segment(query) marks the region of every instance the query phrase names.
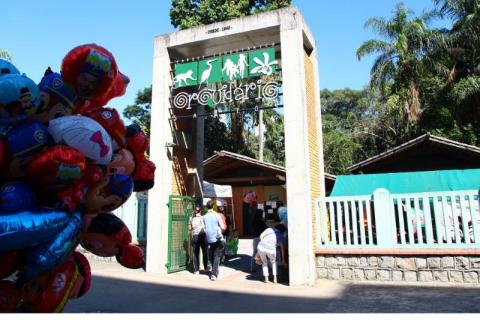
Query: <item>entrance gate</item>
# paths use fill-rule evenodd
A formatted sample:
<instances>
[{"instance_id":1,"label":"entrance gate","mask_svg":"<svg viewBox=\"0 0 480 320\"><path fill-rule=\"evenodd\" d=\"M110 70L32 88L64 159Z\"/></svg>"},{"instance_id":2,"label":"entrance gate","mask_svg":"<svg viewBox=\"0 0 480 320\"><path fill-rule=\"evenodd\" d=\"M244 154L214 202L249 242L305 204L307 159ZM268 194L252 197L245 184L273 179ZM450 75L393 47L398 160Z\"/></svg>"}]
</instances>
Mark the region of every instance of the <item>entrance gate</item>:
<instances>
[{"instance_id":1,"label":"entrance gate","mask_svg":"<svg viewBox=\"0 0 480 320\"><path fill-rule=\"evenodd\" d=\"M177 226L179 217L172 215L170 225L166 214L161 214L171 194L203 196L201 186L203 180L204 132L205 113L218 118L225 112L242 112L255 106L252 112L259 111L261 106L268 107L279 104L284 105L286 186L288 207L295 209L295 214L289 216L290 285L313 284L316 276L315 253L315 199L324 196L324 170L321 120L316 42L298 9L294 6L277 10L180 31L156 37L154 48L151 118L151 159L162 172L149 194L150 199L148 221L149 225L146 268L148 272L162 273L185 267L187 261L183 241L186 237L186 217L182 228ZM169 239L168 227L171 234L183 239L174 241ZM234 105L236 110L224 109L227 104ZM179 256L176 251L181 249L184 256ZM171 210L175 212L175 203L171 203ZM183 262L173 261L183 258ZM168 241L169 251L165 250ZM249 179L244 177L247 184Z\"/></svg>"},{"instance_id":2,"label":"entrance gate","mask_svg":"<svg viewBox=\"0 0 480 320\"><path fill-rule=\"evenodd\" d=\"M193 197L187 196L170 195L169 200L169 212L168 245L168 254L167 271L170 273L186 270L190 256L190 242L188 226L189 219L193 213L195 202Z\"/></svg>"}]
</instances>

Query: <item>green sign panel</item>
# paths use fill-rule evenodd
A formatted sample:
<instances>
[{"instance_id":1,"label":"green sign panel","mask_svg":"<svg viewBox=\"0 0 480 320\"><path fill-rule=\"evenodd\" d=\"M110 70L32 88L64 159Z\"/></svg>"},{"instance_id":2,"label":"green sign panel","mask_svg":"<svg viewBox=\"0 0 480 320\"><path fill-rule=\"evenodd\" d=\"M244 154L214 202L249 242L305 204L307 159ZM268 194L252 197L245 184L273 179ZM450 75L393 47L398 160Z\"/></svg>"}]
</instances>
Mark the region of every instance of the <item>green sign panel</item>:
<instances>
[{"instance_id":1,"label":"green sign panel","mask_svg":"<svg viewBox=\"0 0 480 320\"><path fill-rule=\"evenodd\" d=\"M198 62L189 62L191 63L177 64L175 66L175 76L173 80L173 84L174 88L190 86L198 84Z\"/></svg>"},{"instance_id":2,"label":"green sign panel","mask_svg":"<svg viewBox=\"0 0 480 320\"><path fill-rule=\"evenodd\" d=\"M225 81L239 80L241 79L248 78L248 55L245 53L240 53L242 54L225 56L223 58L223 65L222 69L223 79Z\"/></svg>"},{"instance_id":3,"label":"green sign panel","mask_svg":"<svg viewBox=\"0 0 480 320\"><path fill-rule=\"evenodd\" d=\"M222 57L205 60L199 61L198 66L198 73L200 76L199 84L205 84L217 82L222 82Z\"/></svg>"},{"instance_id":4,"label":"green sign panel","mask_svg":"<svg viewBox=\"0 0 480 320\"><path fill-rule=\"evenodd\" d=\"M252 77L266 75L270 75L276 71L276 66L279 62L275 60L275 50L273 47L268 49L260 50L253 51L249 53L249 57L250 75Z\"/></svg>"},{"instance_id":5,"label":"green sign panel","mask_svg":"<svg viewBox=\"0 0 480 320\"><path fill-rule=\"evenodd\" d=\"M175 76L172 84L174 88L178 88L197 85L205 85L218 82L245 79L252 77L257 77L265 75L270 75L276 72L276 66L278 66L278 62L275 58L275 48L264 49L219 57L215 57L197 62L184 63L175 65Z\"/></svg>"}]
</instances>

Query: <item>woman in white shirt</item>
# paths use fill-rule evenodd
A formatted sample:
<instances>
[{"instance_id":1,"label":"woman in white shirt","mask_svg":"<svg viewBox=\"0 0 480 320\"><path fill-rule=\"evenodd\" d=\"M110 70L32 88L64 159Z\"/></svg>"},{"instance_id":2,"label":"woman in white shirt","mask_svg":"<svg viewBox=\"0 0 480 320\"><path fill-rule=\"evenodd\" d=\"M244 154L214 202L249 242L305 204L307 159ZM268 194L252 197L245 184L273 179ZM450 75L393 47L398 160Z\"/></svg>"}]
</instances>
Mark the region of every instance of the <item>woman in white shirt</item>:
<instances>
[{"instance_id":1,"label":"woman in white shirt","mask_svg":"<svg viewBox=\"0 0 480 320\"><path fill-rule=\"evenodd\" d=\"M205 239L205 228L204 219L201 213L201 208L198 204L195 208L194 216L189 218L189 229L191 233L192 257L193 258L194 274L199 274L199 259L200 247L202 250L202 256L203 260L204 270L207 270L208 265L207 250L207 243Z\"/></svg>"}]
</instances>

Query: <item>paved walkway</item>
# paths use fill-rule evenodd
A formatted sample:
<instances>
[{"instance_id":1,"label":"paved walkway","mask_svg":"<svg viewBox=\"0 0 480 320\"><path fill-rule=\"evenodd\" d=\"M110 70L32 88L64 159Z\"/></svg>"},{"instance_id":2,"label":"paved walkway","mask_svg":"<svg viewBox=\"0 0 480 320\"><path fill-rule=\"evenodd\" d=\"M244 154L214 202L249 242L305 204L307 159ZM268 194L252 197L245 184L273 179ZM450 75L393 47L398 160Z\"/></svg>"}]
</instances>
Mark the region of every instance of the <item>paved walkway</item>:
<instances>
[{"instance_id":1,"label":"paved walkway","mask_svg":"<svg viewBox=\"0 0 480 320\"><path fill-rule=\"evenodd\" d=\"M153 312L192 313L203 312L256 313L261 312L278 313L308 313L312 312L321 313L426 313L448 312L461 313L465 312L474 313L480 312L480 285L403 284L371 282L319 281L312 287L290 287L284 284L265 284L261 281L261 270L252 275L246 272L249 265L250 242L247 240L240 243L239 256L226 263L220 270L220 280L213 282L205 275L194 275L188 272L181 272L163 276L146 273L142 270L130 270L112 262L91 261L93 275L92 286L87 295L79 299L69 301L63 312L100 312L115 313L132 312L136 313Z\"/></svg>"}]
</instances>

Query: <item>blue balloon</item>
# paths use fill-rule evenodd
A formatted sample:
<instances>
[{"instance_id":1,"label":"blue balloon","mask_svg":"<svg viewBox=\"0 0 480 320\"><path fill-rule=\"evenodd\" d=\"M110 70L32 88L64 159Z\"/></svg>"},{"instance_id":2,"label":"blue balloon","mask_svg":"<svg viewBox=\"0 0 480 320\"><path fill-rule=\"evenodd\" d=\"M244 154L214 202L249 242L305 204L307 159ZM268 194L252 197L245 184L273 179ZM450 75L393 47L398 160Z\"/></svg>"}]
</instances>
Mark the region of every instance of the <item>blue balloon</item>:
<instances>
[{"instance_id":1,"label":"blue balloon","mask_svg":"<svg viewBox=\"0 0 480 320\"><path fill-rule=\"evenodd\" d=\"M0 185L0 215L5 214L13 213L24 210L30 210L36 207L37 203L37 199L35 194L31 188L26 184L22 182L18 181L13 181L15 182L10 182Z\"/></svg>"},{"instance_id":2,"label":"blue balloon","mask_svg":"<svg viewBox=\"0 0 480 320\"><path fill-rule=\"evenodd\" d=\"M43 242L50 240L65 228L69 221L69 215L65 212L47 208L37 208L39 209L22 211L12 214L0 216L0 252L5 251L11 251L35 246Z\"/></svg>"},{"instance_id":3,"label":"blue balloon","mask_svg":"<svg viewBox=\"0 0 480 320\"><path fill-rule=\"evenodd\" d=\"M6 173L12 177L26 176L26 169L31 156L35 155L46 147L49 141L48 127L37 121L25 121L11 128L5 133L4 133L7 146L7 155L10 160L7 164L8 166Z\"/></svg>"},{"instance_id":4,"label":"blue balloon","mask_svg":"<svg viewBox=\"0 0 480 320\"><path fill-rule=\"evenodd\" d=\"M17 123L36 113L37 110L41 103L40 92L35 82L26 76L17 74L7 74L0 77L0 125L7 126Z\"/></svg>"},{"instance_id":5,"label":"blue balloon","mask_svg":"<svg viewBox=\"0 0 480 320\"><path fill-rule=\"evenodd\" d=\"M54 239L47 243L43 244L26 254L25 275L27 279L31 279L36 276L42 273L53 270L54 268L68 259L76 248L80 241L83 227L83 220L80 212L75 212L70 218L67 225Z\"/></svg>"},{"instance_id":6,"label":"blue balloon","mask_svg":"<svg viewBox=\"0 0 480 320\"><path fill-rule=\"evenodd\" d=\"M2 76L8 74L20 74L20 71L10 62L6 60L0 58L0 76Z\"/></svg>"},{"instance_id":7,"label":"blue balloon","mask_svg":"<svg viewBox=\"0 0 480 320\"><path fill-rule=\"evenodd\" d=\"M38 86L40 90L48 93L56 98L65 108L73 112L76 102L76 96L72 89L66 86L60 74L53 72L45 76L44 76Z\"/></svg>"},{"instance_id":8,"label":"blue balloon","mask_svg":"<svg viewBox=\"0 0 480 320\"><path fill-rule=\"evenodd\" d=\"M111 193L112 194L116 195L123 199L128 199L133 191L133 181L130 175L122 174L116 174L112 176L111 176L108 184L108 188Z\"/></svg>"}]
</instances>

